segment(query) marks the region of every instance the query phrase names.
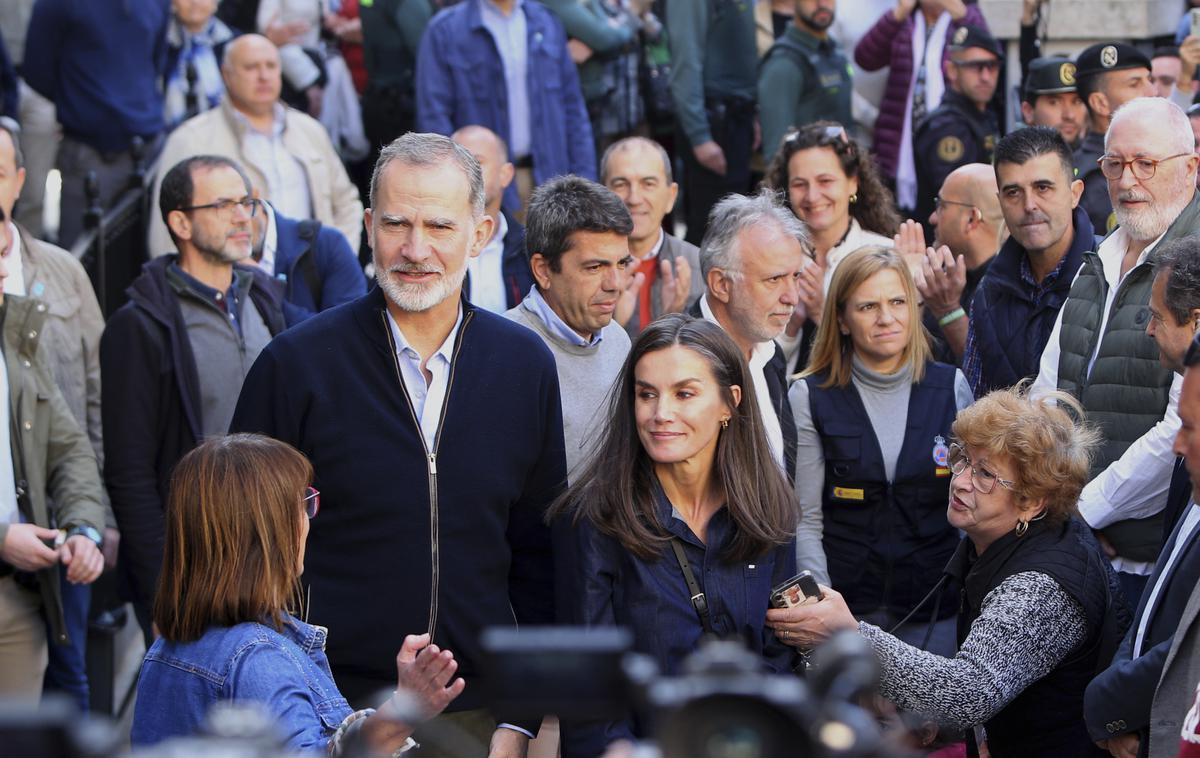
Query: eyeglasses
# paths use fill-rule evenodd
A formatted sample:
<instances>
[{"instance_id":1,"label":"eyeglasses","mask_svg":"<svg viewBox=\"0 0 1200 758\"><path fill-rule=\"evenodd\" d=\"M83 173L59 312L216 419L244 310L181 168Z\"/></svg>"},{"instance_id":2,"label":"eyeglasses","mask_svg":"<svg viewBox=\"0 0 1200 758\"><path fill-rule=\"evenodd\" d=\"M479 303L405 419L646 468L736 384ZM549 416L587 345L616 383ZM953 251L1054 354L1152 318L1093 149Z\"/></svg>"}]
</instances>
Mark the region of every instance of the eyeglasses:
<instances>
[{"instance_id":1,"label":"eyeglasses","mask_svg":"<svg viewBox=\"0 0 1200 758\"><path fill-rule=\"evenodd\" d=\"M990 494L997 483L1010 490L1016 491L1016 483L999 477L993 472L984 467L974 465L961 445L955 443L950 445L948 459L950 470L956 478L970 467L971 473L971 481L976 490L984 494Z\"/></svg>"},{"instance_id":2,"label":"eyeglasses","mask_svg":"<svg viewBox=\"0 0 1200 758\"><path fill-rule=\"evenodd\" d=\"M1126 160L1106 155L1099 158L1097 162L1105 178L1111 180L1119 180L1123 175L1127 165L1136 179L1144 181L1154 178L1158 164L1177 158L1195 155L1192 151L1173 155L1158 160L1142 157Z\"/></svg>"},{"instance_id":3,"label":"eyeglasses","mask_svg":"<svg viewBox=\"0 0 1200 758\"><path fill-rule=\"evenodd\" d=\"M258 208L258 201L252 197L247 197L241 200L223 199L212 203L183 207L177 210L188 212L206 209L213 209L223 216L231 217L235 207L240 207L249 217L254 218Z\"/></svg>"},{"instance_id":4,"label":"eyeglasses","mask_svg":"<svg viewBox=\"0 0 1200 758\"><path fill-rule=\"evenodd\" d=\"M934 201L935 211L941 212L943 205L957 205L970 208L975 208L973 204L957 201L947 200L938 195L936 195Z\"/></svg>"},{"instance_id":5,"label":"eyeglasses","mask_svg":"<svg viewBox=\"0 0 1200 758\"><path fill-rule=\"evenodd\" d=\"M313 487L309 486L306 489L306 494L303 500L304 507L306 516L310 519L316 518L320 508L320 494L318 490Z\"/></svg>"},{"instance_id":6,"label":"eyeglasses","mask_svg":"<svg viewBox=\"0 0 1200 758\"><path fill-rule=\"evenodd\" d=\"M1000 62L997 60L977 60L975 61L953 62L955 66L961 69L965 69L972 70L978 73L985 71L996 72L1000 69Z\"/></svg>"},{"instance_id":7,"label":"eyeglasses","mask_svg":"<svg viewBox=\"0 0 1200 758\"><path fill-rule=\"evenodd\" d=\"M850 139L844 127L837 125L832 125L819 128L819 137L813 142L814 127L806 127L793 130L785 134L782 145L789 148L804 149L796 146L801 143L816 147L841 145L848 149L853 150L856 145Z\"/></svg>"}]
</instances>

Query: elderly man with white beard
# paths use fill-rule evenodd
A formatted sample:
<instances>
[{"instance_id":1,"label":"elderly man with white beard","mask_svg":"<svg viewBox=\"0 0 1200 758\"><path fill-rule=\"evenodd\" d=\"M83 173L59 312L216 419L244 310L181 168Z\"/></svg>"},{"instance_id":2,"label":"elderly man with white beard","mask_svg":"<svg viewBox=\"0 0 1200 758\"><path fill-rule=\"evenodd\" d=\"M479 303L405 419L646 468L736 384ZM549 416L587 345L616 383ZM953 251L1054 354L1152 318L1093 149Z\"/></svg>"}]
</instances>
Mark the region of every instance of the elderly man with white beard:
<instances>
[{"instance_id":1,"label":"elderly man with white beard","mask_svg":"<svg viewBox=\"0 0 1200 758\"><path fill-rule=\"evenodd\" d=\"M1177 413L1181 379L1159 363L1157 344L1145 334L1153 273L1146 259L1159 243L1200 233L1200 205L1195 186L1199 159L1193 151L1194 140L1188 118L1178 106L1162 98L1136 98L1117 111L1105 137L1105 152L1099 161L1119 225L1092 254L1087 252L1041 358L1034 394L1061 388L1079 399L1104 440L1092 463L1092 479L1081 494L1078 510L1098 535L1118 574L1131 606L1136 606L1163 540L1162 514L1175 458L1171 448L1180 424Z\"/></svg>"}]
</instances>

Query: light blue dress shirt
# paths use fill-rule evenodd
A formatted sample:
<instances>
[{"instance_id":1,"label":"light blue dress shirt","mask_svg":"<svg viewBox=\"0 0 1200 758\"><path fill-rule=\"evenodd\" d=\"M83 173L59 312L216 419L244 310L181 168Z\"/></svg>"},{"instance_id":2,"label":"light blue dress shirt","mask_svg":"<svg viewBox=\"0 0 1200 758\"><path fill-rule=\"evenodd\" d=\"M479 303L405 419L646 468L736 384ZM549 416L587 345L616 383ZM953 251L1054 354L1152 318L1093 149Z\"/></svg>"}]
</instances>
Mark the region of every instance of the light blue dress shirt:
<instances>
[{"instance_id":1,"label":"light blue dress shirt","mask_svg":"<svg viewBox=\"0 0 1200 758\"><path fill-rule=\"evenodd\" d=\"M482 23L495 40L504 68L510 129L509 145L514 159L529 156L531 149L530 106L527 81L528 57L527 25L523 0L516 0L512 12L506 16L491 0L480 0Z\"/></svg>"}]
</instances>

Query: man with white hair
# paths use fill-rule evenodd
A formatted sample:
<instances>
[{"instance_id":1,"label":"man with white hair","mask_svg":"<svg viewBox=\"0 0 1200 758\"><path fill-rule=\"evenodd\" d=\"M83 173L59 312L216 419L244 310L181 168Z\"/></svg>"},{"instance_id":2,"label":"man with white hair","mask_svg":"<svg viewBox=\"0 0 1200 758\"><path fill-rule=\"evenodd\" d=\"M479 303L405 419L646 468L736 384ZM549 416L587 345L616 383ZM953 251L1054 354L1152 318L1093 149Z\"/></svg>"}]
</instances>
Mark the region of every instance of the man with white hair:
<instances>
[{"instance_id":1,"label":"man with white hair","mask_svg":"<svg viewBox=\"0 0 1200 758\"><path fill-rule=\"evenodd\" d=\"M1032 391L1037 394L1057 388L1076 396L1102 435L1102 444L1093 462L1093 478L1079 498L1080 515L1099 533L1131 604L1136 604L1161 546L1163 509L1173 466L1172 440L1178 429L1179 378L1160 364L1157 343L1145 333L1153 273L1147 258L1156 245L1200 232L1200 203L1195 186L1198 163L1190 123L1181 108L1163 98L1138 98L1118 109L1110 124L1100 165L1119 226L1094 253L1087 252L1042 355L1038 375Z\"/></svg>"},{"instance_id":2,"label":"man with white hair","mask_svg":"<svg viewBox=\"0 0 1200 758\"><path fill-rule=\"evenodd\" d=\"M764 190L754 196L728 195L713 207L698 256L707 291L688 312L720 325L741 349L752 374L766 435L776 459L791 479L795 460L796 434L790 405L787 399L786 362L782 351L773 340L784 330L799 300L799 276L806 263L805 248L811 244L807 229L772 191Z\"/></svg>"},{"instance_id":3,"label":"man with white hair","mask_svg":"<svg viewBox=\"0 0 1200 758\"><path fill-rule=\"evenodd\" d=\"M477 256L493 235L493 218L486 214L483 173L470 151L442 135L409 133L383 147L373 173L365 225L379 286L355 301L318 314L268 344L246 379L230 430L260 432L291 444L308 456L326 507L312 525L304 558L313 622L339 630L326 648L333 674L350 703L369 702L378 690L395 688L395 641L418 629L430 634L433 645L452 650L467 688L440 717L489 746L491 758L522 756L538 723L505 724L487 709L479 637L484 627L553 622L553 563L544 511L560 492L566 477L559 381L552 352L533 331L461 299L469 258Z\"/></svg>"}]
</instances>

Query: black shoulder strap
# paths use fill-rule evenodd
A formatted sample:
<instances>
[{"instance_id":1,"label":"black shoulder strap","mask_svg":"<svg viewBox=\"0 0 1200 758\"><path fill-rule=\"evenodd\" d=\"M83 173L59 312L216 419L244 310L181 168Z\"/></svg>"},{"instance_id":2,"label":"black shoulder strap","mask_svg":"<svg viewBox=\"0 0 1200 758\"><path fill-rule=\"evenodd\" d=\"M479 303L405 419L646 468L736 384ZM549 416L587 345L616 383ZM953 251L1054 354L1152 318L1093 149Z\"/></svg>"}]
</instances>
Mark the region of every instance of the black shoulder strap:
<instances>
[{"instance_id":1,"label":"black shoulder strap","mask_svg":"<svg viewBox=\"0 0 1200 758\"><path fill-rule=\"evenodd\" d=\"M322 280L315 261L316 253L316 242L321 226L319 221L311 219L306 219L299 222L299 233L302 239L310 241L309 249L306 254L302 255L300 261L301 274L312 296L314 305L319 311L321 307Z\"/></svg>"},{"instance_id":2,"label":"black shoulder strap","mask_svg":"<svg viewBox=\"0 0 1200 758\"><path fill-rule=\"evenodd\" d=\"M709 608L705 594L700 588L687 558L681 541L673 536L670 541L672 549L681 569L691 597L691 602L699 618L704 631L708 635L714 634L709 615Z\"/></svg>"}]
</instances>

